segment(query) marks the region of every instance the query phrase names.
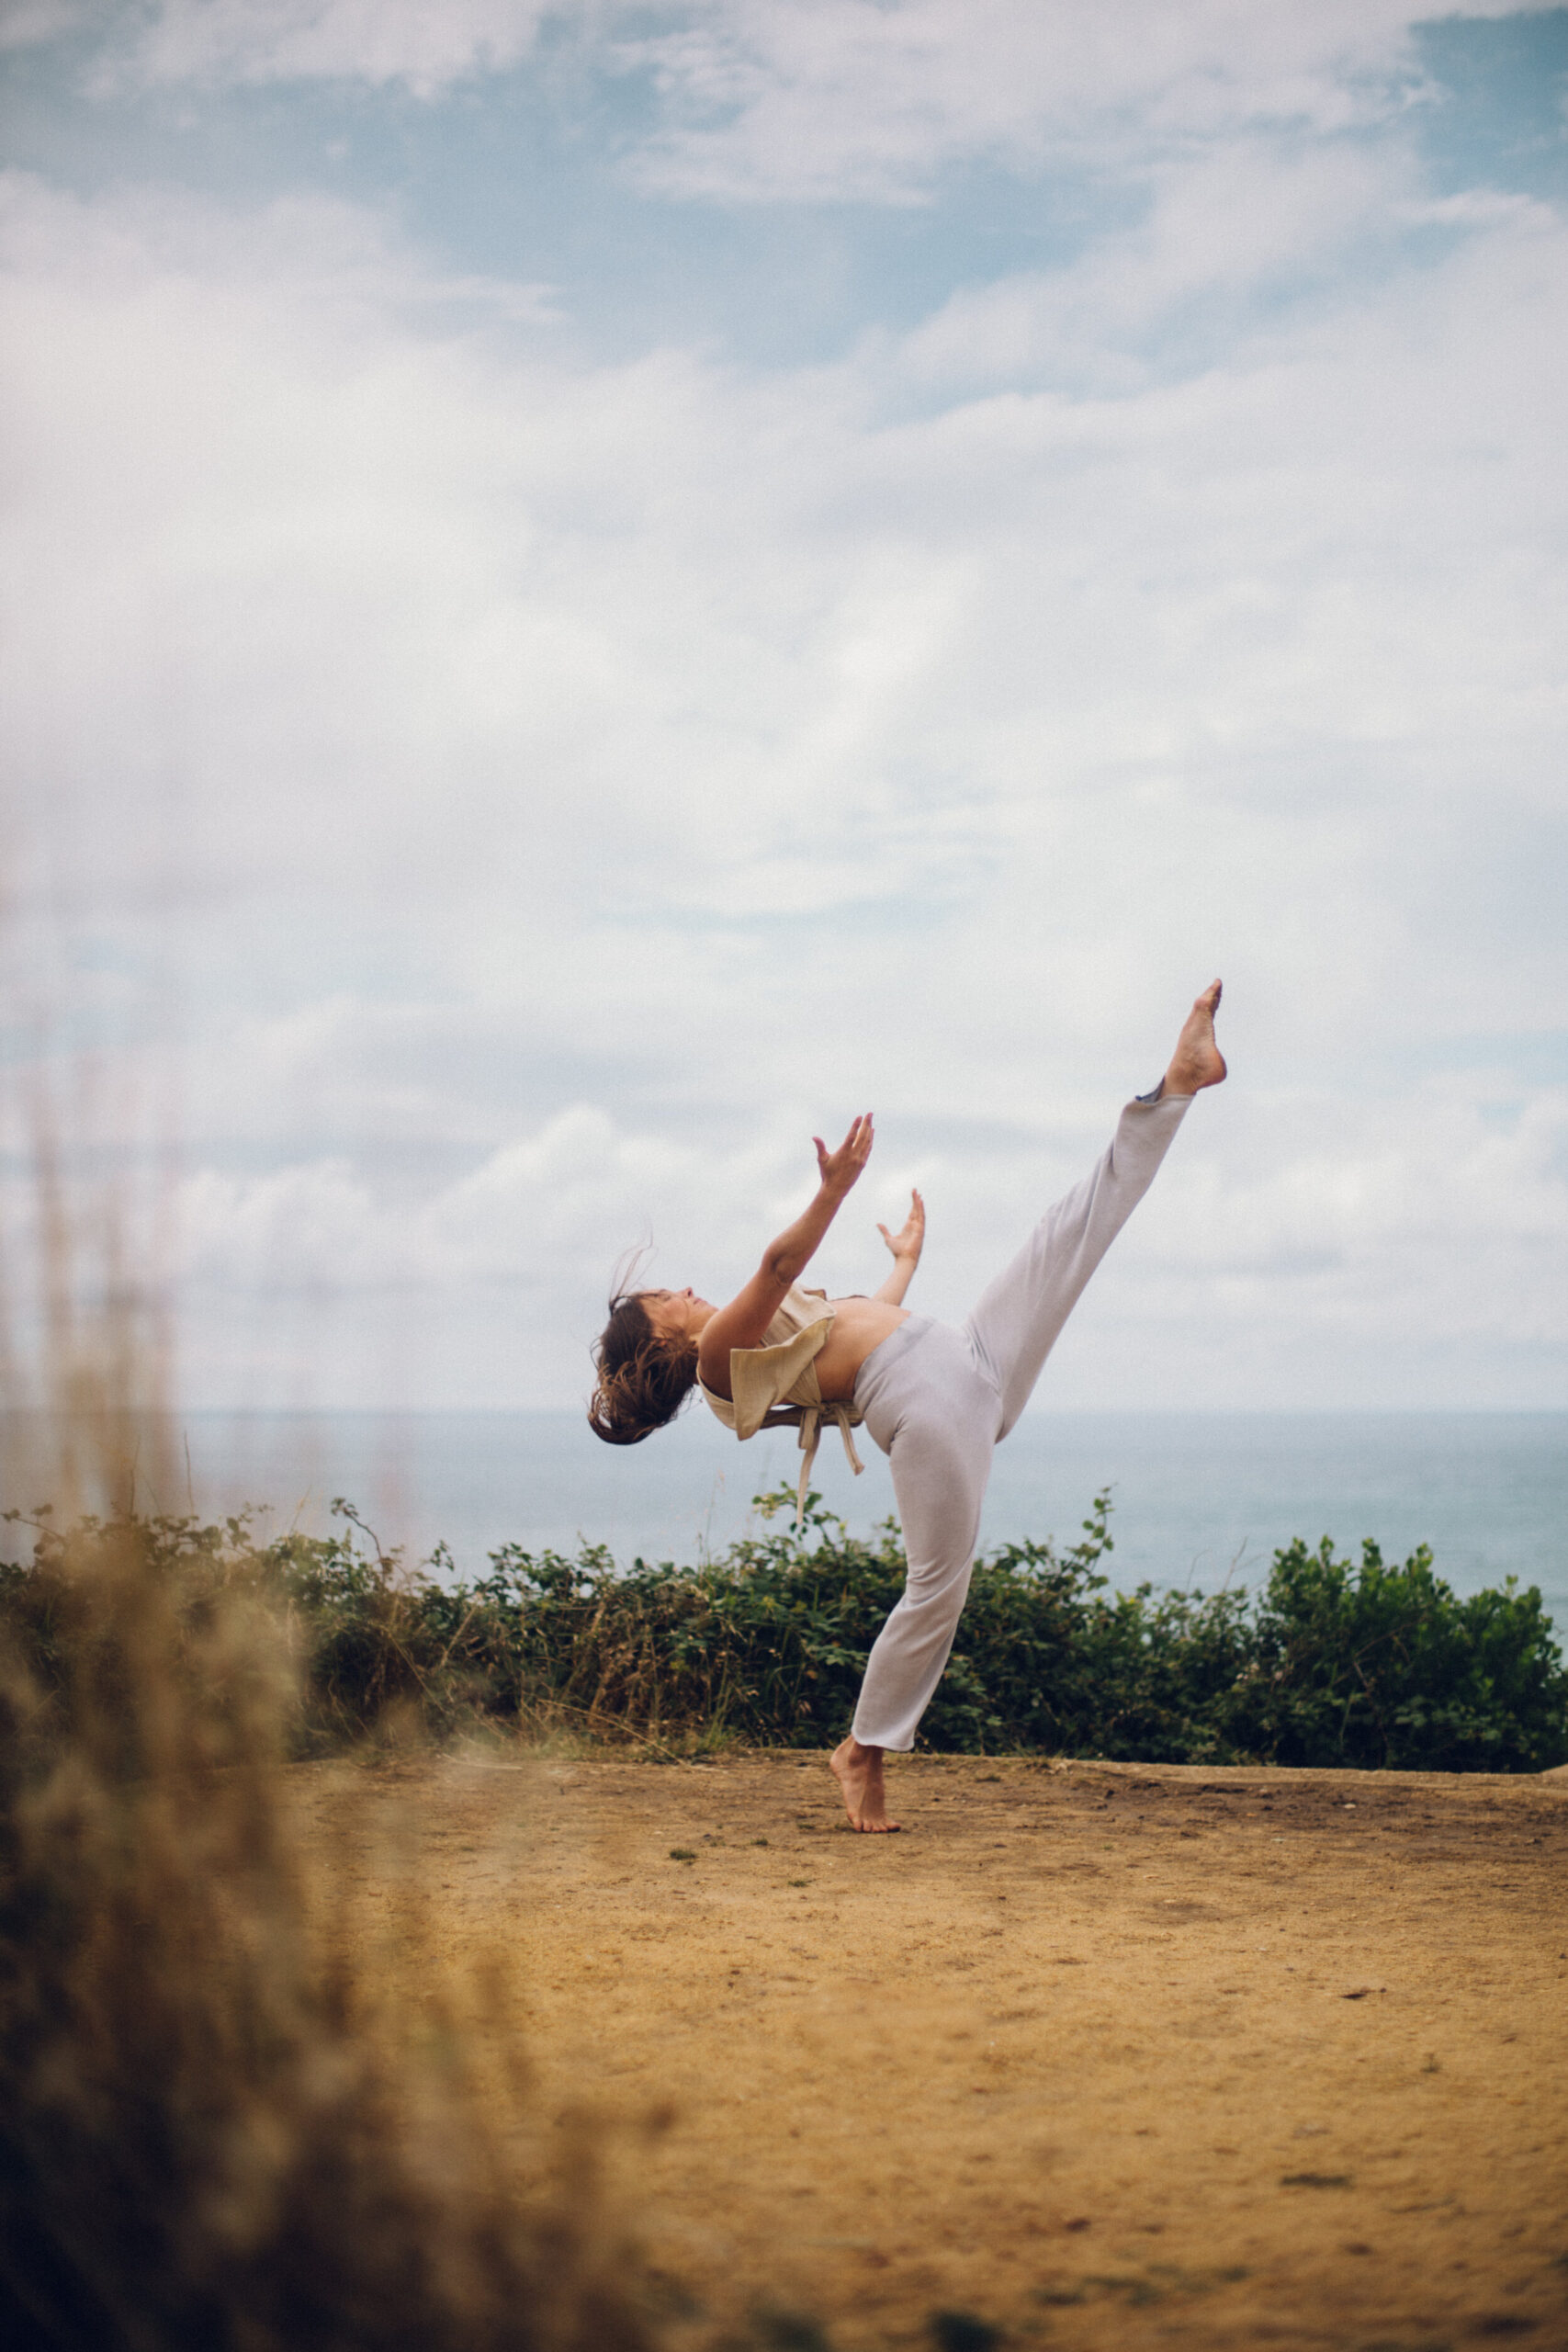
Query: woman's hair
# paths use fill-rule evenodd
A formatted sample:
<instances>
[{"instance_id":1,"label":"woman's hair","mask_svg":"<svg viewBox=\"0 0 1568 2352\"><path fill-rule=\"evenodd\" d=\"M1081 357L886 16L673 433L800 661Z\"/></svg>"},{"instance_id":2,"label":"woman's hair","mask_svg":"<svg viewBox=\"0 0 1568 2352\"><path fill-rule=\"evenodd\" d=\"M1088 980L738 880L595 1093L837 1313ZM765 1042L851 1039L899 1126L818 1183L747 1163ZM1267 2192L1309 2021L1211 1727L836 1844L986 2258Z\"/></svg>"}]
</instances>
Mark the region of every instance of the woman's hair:
<instances>
[{"instance_id":1,"label":"woman's hair","mask_svg":"<svg viewBox=\"0 0 1568 2352\"><path fill-rule=\"evenodd\" d=\"M609 1300L609 1318L593 1351L598 1378L587 1410L590 1426L601 1440L618 1446L637 1443L674 1418L697 1381L697 1340L682 1333L662 1338L652 1327L640 1291L620 1289Z\"/></svg>"}]
</instances>

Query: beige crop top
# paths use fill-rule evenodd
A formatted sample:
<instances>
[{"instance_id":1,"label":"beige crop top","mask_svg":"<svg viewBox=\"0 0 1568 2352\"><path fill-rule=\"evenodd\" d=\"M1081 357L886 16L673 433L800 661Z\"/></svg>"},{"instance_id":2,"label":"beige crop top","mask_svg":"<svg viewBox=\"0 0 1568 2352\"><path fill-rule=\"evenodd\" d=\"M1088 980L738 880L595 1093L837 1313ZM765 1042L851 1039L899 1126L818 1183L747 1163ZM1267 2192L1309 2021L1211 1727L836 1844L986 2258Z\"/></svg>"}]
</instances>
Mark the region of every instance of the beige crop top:
<instances>
[{"instance_id":1,"label":"beige crop top","mask_svg":"<svg viewBox=\"0 0 1568 2352\"><path fill-rule=\"evenodd\" d=\"M857 1476L863 1469L850 1431L863 1418L852 1403L823 1400L814 1364L836 1319L823 1292L807 1292L793 1284L769 1324L761 1347L730 1351L731 1402L698 1383L712 1411L744 1442L767 1426L797 1425L803 1459L797 1490L797 1528L803 1521L805 1500L825 1418L837 1422L852 1468Z\"/></svg>"}]
</instances>

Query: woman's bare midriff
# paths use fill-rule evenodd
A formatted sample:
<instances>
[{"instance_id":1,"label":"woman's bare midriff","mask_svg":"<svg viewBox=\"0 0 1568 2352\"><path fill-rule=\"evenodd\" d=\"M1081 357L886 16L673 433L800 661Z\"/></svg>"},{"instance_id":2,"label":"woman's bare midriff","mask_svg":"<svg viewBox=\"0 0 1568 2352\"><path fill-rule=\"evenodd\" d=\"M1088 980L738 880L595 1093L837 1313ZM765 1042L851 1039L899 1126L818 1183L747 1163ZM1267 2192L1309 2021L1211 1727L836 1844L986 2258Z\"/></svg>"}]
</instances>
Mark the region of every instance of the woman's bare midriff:
<instances>
[{"instance_id":1,"label":"woman's bare midriff","mask_svg":"<svg viewBox=\"0 0 1568 2352\"><path fill-rule=\"evenodd\" d=\"M871 1297L854 1296L831 1300L835 1315L834 1324L814 1365L823 1399L827 1401L852 1401L856 1377L867 1355L909 1318L909 1310Z\"/></svg>"}]
</instances>

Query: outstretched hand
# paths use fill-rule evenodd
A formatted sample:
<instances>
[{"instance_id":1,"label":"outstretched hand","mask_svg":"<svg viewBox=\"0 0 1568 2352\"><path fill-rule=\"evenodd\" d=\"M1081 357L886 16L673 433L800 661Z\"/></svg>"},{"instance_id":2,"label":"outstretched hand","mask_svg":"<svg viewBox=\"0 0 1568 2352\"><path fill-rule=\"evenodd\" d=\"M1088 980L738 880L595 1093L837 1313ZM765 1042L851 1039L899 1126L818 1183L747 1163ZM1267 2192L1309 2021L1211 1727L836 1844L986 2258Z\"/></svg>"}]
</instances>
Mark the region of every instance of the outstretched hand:
<instances>
[{"instance_id":1,"label":"outstretched hand","mask_svg":"<svg viewBox=\"0 0 1568 2352\"><path fill-rule=\"evenodd\" d=\"M918 1190L912 1190L910 1215L897 1236L879 1221L877 1228L896 1261L918 1261L922 1251L925 1230L925 1211L922 1198Z\"/></svg>"},{"instance_id":2,"label":"outstretched hand","mask_svg":"<svg viewBox=\"0 0 1568 2352\"><path fill-rule=\"evenodd\" d=\"M830 1153L820 1136L814 1139L822 1186L841 1200L858 1180L871 1154L874 1139L872 1114L863 1114L855 1118L841 1147Z\"/></svg>"}]
</instances>

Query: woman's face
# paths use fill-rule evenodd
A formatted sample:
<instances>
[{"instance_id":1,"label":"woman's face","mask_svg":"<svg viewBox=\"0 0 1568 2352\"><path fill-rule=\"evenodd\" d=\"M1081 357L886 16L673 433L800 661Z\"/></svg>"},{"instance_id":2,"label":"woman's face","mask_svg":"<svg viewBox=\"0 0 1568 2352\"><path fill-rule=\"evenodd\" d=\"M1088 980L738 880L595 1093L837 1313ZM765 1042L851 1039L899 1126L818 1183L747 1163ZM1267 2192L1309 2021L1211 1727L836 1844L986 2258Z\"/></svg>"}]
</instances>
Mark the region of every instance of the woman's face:
<instances>
[{"instance_id":1,"label":"woman's face","mask_svg":"<svg viewBox=\"0 0 1568 2352\"><path fill-rule=\"evenodd\" d=\"M662 1339L697 1336L715 1311L715 1307L688 1286L684 1290L655 1289L638 1294L653 1330Z\"/></svg>"}]
</instances>

